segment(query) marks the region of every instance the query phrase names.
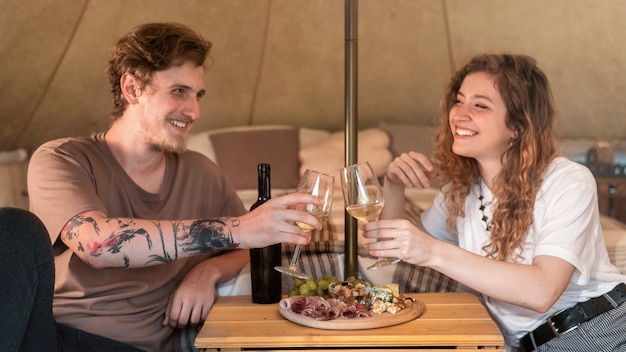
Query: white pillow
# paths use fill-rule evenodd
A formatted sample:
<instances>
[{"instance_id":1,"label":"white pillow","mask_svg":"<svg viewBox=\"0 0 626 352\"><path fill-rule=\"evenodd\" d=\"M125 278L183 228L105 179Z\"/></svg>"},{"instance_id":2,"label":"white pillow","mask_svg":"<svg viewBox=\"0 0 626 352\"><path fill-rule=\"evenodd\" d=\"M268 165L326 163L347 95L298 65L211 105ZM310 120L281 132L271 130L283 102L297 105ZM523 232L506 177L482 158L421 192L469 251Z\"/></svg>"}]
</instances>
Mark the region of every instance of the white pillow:
<instances>
[{"instance_id":1,"label":"white pillow","mask_svg":"<svg viewBox=\"0 0 626 352\"><path fill-rule=\"evenodd\" d=\"M299 153L301 166L300 173L302 175L306 169L310 169L326 173L335 177L335 187L340 189L339 172L341 168L345 166L344 132L334 132L324 141L301 148ZM390 140L388 134L378 128L373 128L364 130L358 132L358 162L368 161L376 174L379 177L384 175L389 164L392 160L392 154L389 148Z\"/></svg>"},{"instance_id":2,"label":"white pillow","mask_svg":"<svg viewBox=\"0 0 626 352\"><path fill-rule=\"evenodd\" d=\"M204 155L209 159L216 163L216 155L209 137L210 131L201 132L189 135L186 140L187 149L190 150L196 151Z\"/></svg>"},{"instance_id":3,"label":"white pillow","mask_svg":"<svg viewBox=\"0 0 626 352\"><path fill-rule=\"evenodd\" d=\"M303 127L300 127L299 132L299 143L300 149L307 147L314 144L322 142L330 137L331 133L330 131L319 129L315 129Z\"/></svg>"}]
</instances>

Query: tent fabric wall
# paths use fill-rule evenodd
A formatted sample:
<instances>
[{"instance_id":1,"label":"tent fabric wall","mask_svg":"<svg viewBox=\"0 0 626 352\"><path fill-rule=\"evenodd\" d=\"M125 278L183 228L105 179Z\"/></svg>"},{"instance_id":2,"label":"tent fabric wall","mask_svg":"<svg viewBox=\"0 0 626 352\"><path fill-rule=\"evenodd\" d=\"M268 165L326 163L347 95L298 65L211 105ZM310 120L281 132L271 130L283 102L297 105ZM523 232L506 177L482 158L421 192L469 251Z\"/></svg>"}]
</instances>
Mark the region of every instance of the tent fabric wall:
<instances>
[{"instance_id":1,"label":"tent fabric wall","mask_svg":"<svg viewBox=\"0 0 626 352\"><path fill-rule=\"evenodd\" d=\"M207 95L202 101L202 117L194 127L195 131L236 125L289 124L332 130L343 130L344 74L344 2L337 0L189 0L178 2L162 0L0 0L0 51L0 151L21 148L32 150L47 140L66 136L87 135L108 127L111 100L104 72L109 49L120 36L142 22L173 21L189 24L213 42L212 65L206 76ZM626 2L619 0L532 0L521 2L490 0L359 0L359 123L362 128L374 126L380 121L435 124L440 95L451 73L470 56L479 52L513 52L533 55L551 79L560 117L558 132L563 137L626 138L626 123L621 106L626 85L626 47L621 42L626 29Z\"/></svg>"}]
</instances>

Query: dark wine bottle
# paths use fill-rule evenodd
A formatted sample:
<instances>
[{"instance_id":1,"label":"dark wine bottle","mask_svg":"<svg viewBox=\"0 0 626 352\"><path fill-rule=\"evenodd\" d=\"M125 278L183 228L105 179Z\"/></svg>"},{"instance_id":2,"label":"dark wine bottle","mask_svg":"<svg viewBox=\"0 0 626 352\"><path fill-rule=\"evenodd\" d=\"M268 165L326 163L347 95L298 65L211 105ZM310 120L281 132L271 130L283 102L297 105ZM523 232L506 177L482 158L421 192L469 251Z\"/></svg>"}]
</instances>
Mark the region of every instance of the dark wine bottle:
<instances>
[{"instance_id":1,"label":"dark wine bottle","mask_svg":"<svg viewBox=\"0 0 626 352\"><path fill-rule=\"evenodd\" d=\"M279 302L282 295L281 274L273 268L281 265L281 244L279 243L267 247L251 249L250 254L251 287L252 291L252 299L253 303L267 304ZM258 199L250 208L251 211L267 201L271 198L270 164L258 164Z\"/></svg>"}]
</instances>

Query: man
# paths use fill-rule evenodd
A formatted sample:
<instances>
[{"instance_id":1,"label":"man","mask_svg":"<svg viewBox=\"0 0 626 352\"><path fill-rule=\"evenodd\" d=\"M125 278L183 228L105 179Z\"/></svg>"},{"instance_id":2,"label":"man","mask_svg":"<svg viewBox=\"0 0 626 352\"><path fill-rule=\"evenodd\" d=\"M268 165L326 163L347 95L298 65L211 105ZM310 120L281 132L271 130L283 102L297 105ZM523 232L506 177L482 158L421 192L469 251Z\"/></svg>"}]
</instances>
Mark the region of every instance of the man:
<instances>
[{"instance_id":1,"label":"man","mask_svg":"<svg viewBox=\"0 0 626 352\"><path fill-rule=\"evenodd\" d=\"M204 63L212 45L187 27L169 22L141 25L121 39L113 49L107 72L111 84L114 102L112 126L106 131L88 138L66 138L46 143L35 152L30 163L28 176L31 210L43 220L54 247L56 272L54 314L57 322L151 351L171 351L176 349L177 329L199 324L207 315L215 298L215 285L234 277L248 261L248 252L238 249L260 247L280 242L307 243L309 238L293 222L304 221L319 229L322 224L308 213L287 209L297 203L321 203L320 199L302 194L296 194L274 199L250 213L246 212L234 189L215 164L198 153L185 150L185 136L199 116L199 100L204 94Z\"/></svg>"}]
</instances>

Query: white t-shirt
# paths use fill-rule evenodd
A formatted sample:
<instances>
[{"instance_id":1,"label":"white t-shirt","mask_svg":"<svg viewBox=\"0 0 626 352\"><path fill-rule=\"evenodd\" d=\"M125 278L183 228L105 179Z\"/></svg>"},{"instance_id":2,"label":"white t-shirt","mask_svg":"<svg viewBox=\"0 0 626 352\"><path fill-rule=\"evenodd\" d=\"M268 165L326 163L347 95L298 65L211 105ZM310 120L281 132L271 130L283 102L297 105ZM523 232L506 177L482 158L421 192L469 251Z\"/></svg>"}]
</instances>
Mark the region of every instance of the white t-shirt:
<instances>
[{"instance_id":1,"label":"white t-shirt","mask_svg":"<svg viewBox=\"0 0 626 352\"><path fill-rule=\"evenodd\" d=\"M564 158L556 158L550 166L536 199L534 209L534 220L528 232L522 255L525 258L517 263L531 265L534 256L548 255L560 258L574 265L576 270L564 293L547 313L539 313L533 310L484 296L485 304L494 318L499 324L508 344L515 346L523 335L545 322L547 318L561 310L608 292L621 282L626 282L626 276L621 274L615 266L611 264L607 253L599 218L596 183L590 171L584 166ZM445 206L443 193L439 192L430 207L422 216L423 225L433 237L455 244L473 253L485 255L483 248L489 241L490 235L482 218L484 214L491 220L494 208L493 195L483 182L474 188L465 201L465 217L456 219L456 235L445 226L449 211ZM477 198L482 190L484 198L482 203L486 205L484 212L480 210L481 201Z\"/></svg>"}]
</instances>

